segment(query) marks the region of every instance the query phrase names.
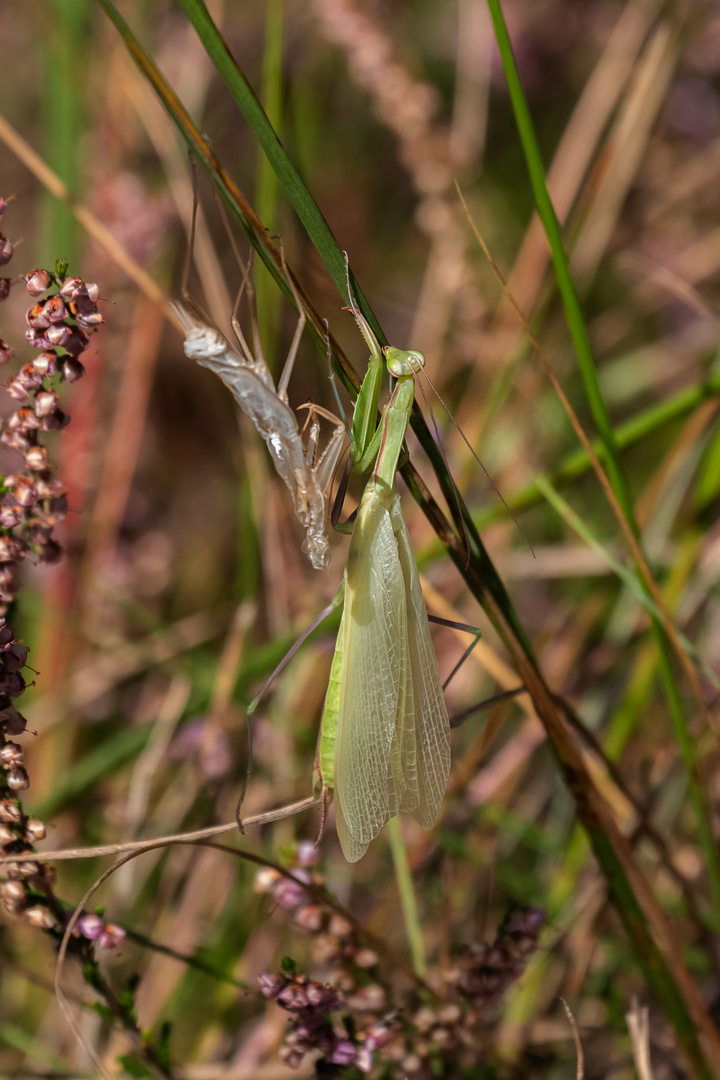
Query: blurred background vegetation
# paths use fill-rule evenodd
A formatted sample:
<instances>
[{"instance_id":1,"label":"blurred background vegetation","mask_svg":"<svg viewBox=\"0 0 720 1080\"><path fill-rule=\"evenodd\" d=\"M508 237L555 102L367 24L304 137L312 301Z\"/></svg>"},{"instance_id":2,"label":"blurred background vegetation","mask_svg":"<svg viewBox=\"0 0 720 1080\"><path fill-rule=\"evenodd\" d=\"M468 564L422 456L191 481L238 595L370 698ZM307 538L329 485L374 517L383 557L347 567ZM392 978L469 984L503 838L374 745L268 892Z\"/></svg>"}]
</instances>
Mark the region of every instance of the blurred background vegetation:
<instances>
[{"instance_id":1,"label":"blurred background vegetation","mask_svg":"<svg viewBox=\"0 0 720 1080\"><path fill-rule=\"evenodd\" d=\"M1 196L14 195L2 228L19 247L12 270L70 260L70 272L100 284L105 325L94 338L85 381L64 391L72 425L51 444L72 510L62 527L63 562L29 572L12 621L39 675L25 697L28 810L48 823L51 848L131 841L231 820L247 764L245 707L293 639L332 596L342 575L348 540L337 536L330 570L314 572L300 549L302 533L259 439L219 381L184 358L181 336L164 311L31 171L11 132L19 134L165 295L177 298L192 203L191 172L182 142L100 6L82 0L0 8ZM591 438L596 436L553 277L485 0L361 3L356 0L238 2L207 6L307 184L392 344L423 350L431 379L521 524L517 528L441 407L433 405L450 468L511 597L550 687L568 699L620 774L614 778L588 739L577 743L656 892L712 1016L720 1003L718 920L680 748L658 680L658 655L645 610L617 567L632 565L620 530L567 418L472 230L453 182ZM567 245L603 392L620 445L645 546L668 608L701 657L703 696L712 704L718 665L718 329L720 129L720 9L703 0L505 0L505 16ZM635 1074L625 1015L635 996L648 1003L655 1076L684 1076L687 1065L634 957L529 699L522 697L470 718L454 732L452 777L444 817L432 837L404 825L433 980L470 941L492 941L511 902L542 907L549 920L527 970L487 1017L486 1075L574 1076L577 1052L560 997L576 1015L588 1077ZM179 1075L229 1078L295 1075L277 1061L286 1015L256 994L256 978L290 953L302 971L313 968L306 934L254 887L255 867L212 849L184 847L146 854L113 876L96 899L131 937L101 965L117 988L138 973L137 1012L143 1030L172 1021L171 1053ZM359 372L366 352L340 296L179 5L164 1L120 9L272 236L281 236L289 266ZM86 1075L90 1067L52 998L53 944L21 920L1 917L0 1070L10 1076ZM247 814L308 796L316 735L338 620L316 631L258 712ZM502 644L410 498L403 500L430 612L483 628L483 641L447 690L450 715L519 683ZM343 906L398 953L408 952L386 838L350 869L330 827L320 849L320 871ZM202 213L192 288L224 330L241 275L208 183L200 177ZM710 822L717 828L720 779L717 740L672 661ZM280 372L297 316L259 263L255 271L262 339L272 369ZM291 402L334 407L323 350L306 333L290 389ZM275 861L293 840L317 836L317 816L305 813L238 841ZM57 894L74 906L107 861L58 862ZM85 1009L79 1023L111 1071L126 1042ZM2 305L0 333L20 351L27 296L19 286ZM432 629L441 674L450 672L467 641L448 629ZM416 443L410 436L412 460L439 498ZM649 822L666 843L660 855L639 824ZM17 456L3 449L2 471L18 469ZM67 984L87 993L71 967Z\"/></svg>"}]
</instances>

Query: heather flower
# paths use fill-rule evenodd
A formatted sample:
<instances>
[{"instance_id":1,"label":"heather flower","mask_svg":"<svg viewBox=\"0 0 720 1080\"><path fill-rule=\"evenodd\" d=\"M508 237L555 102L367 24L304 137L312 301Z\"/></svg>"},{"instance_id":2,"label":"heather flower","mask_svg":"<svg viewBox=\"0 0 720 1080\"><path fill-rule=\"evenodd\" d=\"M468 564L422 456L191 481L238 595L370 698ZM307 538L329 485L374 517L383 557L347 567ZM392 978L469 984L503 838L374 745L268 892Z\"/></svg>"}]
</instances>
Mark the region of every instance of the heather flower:
<instances>
[{"instance_id":1,"label":"heather flower","mask_svg":"<svg viewBox=\"0 0 720 1080\"><path fill-rule=\"evenodd\" d=\"M104 927L98 939L98 944L104 948L116 948L123 942L126 936L126 931L118 925L107 923Z\"/></svg>"},{"instance_id":2,"label":"heather flower","mask_svg":"<svg viewBox=\"0 0 720 1080\"><path fill-rule=\"evenodd\" d=\"M68 508L61 481L54 477L41 437L45 431L63 429L71 420L59 407L58 393L47 381L59 375L61 381L74 382L86 372L78 356L89 346L89 330L103 321L96 306L99 290L77 278L67 279L65 266L58 265L54 273L38 267L24 277L27 292L35 301L26 313L26 341L40 352L7 381L5 390L19 405L3 424L0 441L24 456L20 471L5 476L0 494L0 853L11 858L2 868L7 880L0 882L0 900L11 915L24 916L31 925L57 936L70 917L54 896L55 871L38 860L13 858L33 851L33 845L46 836L43 822L26 816L18 796L31 785L20 744L13 740L25 731L27 721L11 702L22 695L28 684L22 673L27 664L29 649L17 640L4 615L17 593L17 572L24 559L31 555L49 564L61 557L61 548L53 536L54 526L66 516ZM94 914L82 914L75 935L79 941L113 949L124 940L126 931ZM12 258L13 243L0 235L0 266ZM0 363L8 363L15 355L11 346L0 340ZM0 279L0 300L4 291L6 279ZM0 217L8 202L0 199Z\"/></svg>"},{"instance_id":3,"label":"heather flower","mask_svg":"<svg viewBox=\"0 0 720 1080\"><path fill-rule=\"evenodd\" d=\"M381 1065L389 1076L429 1079L438 1072L439 1063L456 1064L461 1057L464 1066L480 1061L486 1039L485 1031L494 1020L503 993L523 972L528 957L537 947L537 937L544 924L544 913L534 908L515 908L508 914L493 943L472 942L464 948L452 969L441 972L438 982L448 988L448 998L432 1006L394 1000L392 986L382 984L380 971L371 981L367 973L381 963L376 951L358 943L353 925L341 914L321 904L299 901L294 912L294 922L312 935L315 961L324 971L324 981L312 980L301 974L262 973L257 979L263 996L274 1001L292 1017L280 1053L281 1060L293 1068L300 1068L308 1054L320 1055L318 1073L335 1070L366 1073ZM263 880L259 891L268 892L278 904L284 896L290 908L302 890L275 870L263 868L256 877ZM320 885L321 877L296 870L309 884Z\"/></svg>"},{"instance_id":4,"label":"heather flower","mask_svg":"<svg viewBox=\"0 0 720 1080\"><path fill-rule=\"evenodd\" d=\"M80 934L89 940L93 940L98 939L104 928L103 920L97 914L85 914L78 919L77 926Z\"/></svg>"}]
</instances>

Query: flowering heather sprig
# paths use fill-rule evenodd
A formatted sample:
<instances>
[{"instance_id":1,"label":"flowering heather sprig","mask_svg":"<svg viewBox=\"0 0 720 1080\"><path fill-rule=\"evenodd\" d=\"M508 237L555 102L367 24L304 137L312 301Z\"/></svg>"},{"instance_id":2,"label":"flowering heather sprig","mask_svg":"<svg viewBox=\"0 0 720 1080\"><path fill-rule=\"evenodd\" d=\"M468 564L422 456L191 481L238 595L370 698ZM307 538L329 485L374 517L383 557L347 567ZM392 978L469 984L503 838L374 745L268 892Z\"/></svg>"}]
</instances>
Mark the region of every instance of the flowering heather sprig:
<instances>
[{"instance_id":1,"label":"flowering heather sprig","mask_svg":"<svg viewBox=\"0 0 720 1080\"><path fill-rule=\"evenodd\" d=\"M474 942L464 948L451 968L439 972L438 982L446 988L446 997L436 1005L418 1007L415 994L404 1001L392 1000L390 987L381 984L378 953L359 944L352 924L329 907L309 901L303 884L322 885L323 879L307 869L317 858L313 844L298 847L298 868L292 872L296 882L267 867L256 874L256 891L268 893L279 906L293 912L294 922L314 938L314 957L322 976L315 980L296 972L290 961L283 973L261 973L257 978L262 994L288 1012L292 1020L279 1054L284 1063L297 1069L309 1053L319 1056L318 1074L352 1075L374 1071L421 1080L447 1074L451 1065L470 1070L477 1067L504 993L521 974L535 948L546 917L538 908L518 907L509 912L492 944Z\"/></svg>"},{"instance_id":2,"label":"flowering heather sprig","mask_svg":"<svg viewBox=\"0 0 720 1080\"><path fill-rule=\"evenodd\" d=\"M25 468L0 480L0 854L5 857L34 851L34 844L45 836L44 823L26 816L18 795L30 786L21 745L11 739L25 732L26 720L13 704L24 692L28 648L17 641L6 620L8 608L17 595L19 566L26 557L53 564L61 557L61 549L52 532L68 511L62 483L53 474L41 436L43 432L66 428L71 418L62 410L51 380L74 382L86 372L78 356L89 346L89 333L103 321L97 307L98 287L67 275L67 263L57 263L54 272L36 268L23 278L28 292L35 302L26 315L26 339L38 354L7 381L5 389L19 406L3 423L0 441L23 455ZM3 863L0 896L8 913L23 916L34 926L61 934L68 914L52 892L56 874L50 866L34 860ZM74 935L112 949L125 937L125 931L88 913L79 920ZM13 256L13 244L0 233L0 265L6 265ZM0 364L9 363L15 351L0 339ZM12 279L1 278L0 301L8 295ZM0 219L9 202L0 197Z\"/></svg>"}]
</instances>

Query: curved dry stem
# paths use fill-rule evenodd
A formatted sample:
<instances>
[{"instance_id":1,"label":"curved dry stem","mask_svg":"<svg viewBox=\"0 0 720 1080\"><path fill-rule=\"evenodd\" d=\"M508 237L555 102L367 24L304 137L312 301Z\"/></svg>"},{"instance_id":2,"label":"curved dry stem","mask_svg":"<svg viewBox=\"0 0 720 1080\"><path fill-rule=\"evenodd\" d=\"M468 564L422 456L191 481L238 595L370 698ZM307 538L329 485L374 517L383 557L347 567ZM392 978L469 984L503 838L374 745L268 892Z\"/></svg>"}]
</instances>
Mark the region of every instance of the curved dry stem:
<instances>
[{"instance_id":1,"label":"curved dry stem","mask_svg":"<svg viewBox=\"0 0 720 1080\"><path fill-rule=\"evenodd\" d=\"M0 858L0 866L11 861L62 861L125 853L137 854L172 843L188 843L197 842L238 829L237 823L234 819L230 822L184 833L179 833L153 839L90 847L62 849L46 852L25 852ZM244 828L258 827L312 808L318 804L319 799L312 795L295 803L256 815L243 820Z\"/></svg>"}]
</instances>

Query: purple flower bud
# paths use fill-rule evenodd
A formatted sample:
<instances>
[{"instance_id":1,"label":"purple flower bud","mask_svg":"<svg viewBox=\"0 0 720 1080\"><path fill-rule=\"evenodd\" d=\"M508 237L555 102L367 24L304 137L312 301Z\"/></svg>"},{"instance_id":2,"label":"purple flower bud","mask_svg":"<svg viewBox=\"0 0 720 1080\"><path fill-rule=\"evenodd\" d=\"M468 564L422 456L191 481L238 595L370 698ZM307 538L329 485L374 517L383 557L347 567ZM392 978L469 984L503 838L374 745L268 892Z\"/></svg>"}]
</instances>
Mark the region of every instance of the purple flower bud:
<instances>
[{"instance_id":1,"label":"purple flower bud","mask_svg":"<svg viewBox=\"0 0 720 1080\"><path fill-rule=\"evenodd\" d=\"M52 478L52 474L48 473L38 474L34 479L35 486L38 497L42 499L63 494L63 486L61 481ZM10 486L6 476L5 486Z\"/></svg>"},{"instance_id":2,"label":"purple flower bud","mask_svg":"<svg viewBox=\"0 0 720 1080\"><path fill-rule=\"evenodd\" d=\"M97 940L100 947L109 949L117 947L126 939L126 930L115 924L107 923Z\"/></svg>"},{"instance_id":3,"label":"purple flower bud","mask_svg":"<svg viewBox=\"0 0 720 1080\"><path fill-rule=\"evenodd\" d=\"M34 410L37 417L43 417L47 416L57 408L59 404L59 397L53 390L42 390L37 395L34 402Z\"/></svg>"},{"instance_id":4,"label":"purple flower bud","mask_svg":"<svg viewBox=\"0 0 720 1080\"><path fill-rule=\"evenodd\" d=\"M0 750L0 761L7 767L23 764L23 750L22 745L9 741L4 744Z\"/></svg>"},{"instance_id":5,"label":"purple flower bud","mask_svg":"<svg viewBox=\"0 0 720 1080\"><path fill-rule=\"evenodd\" d=\"M38 501L38 493L36 487L29 477L21 477L14 486L14 497L17 504L24 508L30 508Z\"/></svg>"},{"instance_id":6,"label":"purple flower bud","mask_svg":"<svg viewBox=\"0 0 720 1080\"><path fill-rule=\"evenodd\" d=\"M20 767L7 772L7 784L11 791L23 791L29 789L30 785L29 776L24 768Z\"/></svg>"},{"instance_id":7,"label":"purple flower bud","mask_svg":"<svg viewBox=\"0 0 720 1080\"><path fill-rule=\"evenodd\" d=\"M371 1049L366 1045L358 1048L355 1064L361 1072L368 1073L372 1070L373 1062L373 1055Z\"/></svg>"},{"instance_id":8,"label":"purple flower bud","mask_svg":"<svg viewBox=\"0 0 720 1080\"><path fill-rule=\"evenodd\" d=\"M67 342L70 340L72 332L70 328L63 323L49 325L45 336L45 340L55 347L67 347Z\"/></svg>"},{"instance_id":9,"label":"purple flower bud","mask_svg":"<svg viewBox=\"0 0 720 1080\"><path fill-rule=\"evenodd\" d=\"M72 418L61 409L57 408L47 416L43 418L41 426L43 431L61 430L68 426Z\"/></svg>"},{"instance_id":10,"label":"purple flower bud","mask_svg":"<svg viewBox=\"0 0 720 1080\"><path fill-rule=\"evenodd\" d=\"M45 310L44 304L38 303L26 311L26 323L30 328L42 330L47 329L51 324L51 320L48 313Z\"/></svg>"},{"instance_id":11,"label":"purple flower bud","mask_svg":"<svg viewBox=\"0 0 720 1080\"><path fill-rule=\"evenodd\" d=\"M10 292L11 284L12 283L10 278L0 278L0 301L6 299Z\"/></svg>"},{"instance_id":12,"label":"purple flower bud","mask_svg":"<svg viewBox=\"0 0 720 1080\"><path fill-rule=\"evenodd\" d=\"M453 1026L452 1025L458 1024L462 1016L462 1011L458 1005L454 1003L450 1003L439 1008L437 1014L439 1021L444 1024Z\"/></svg>"},{"instance_id":13,"label":"purple flower bud","mask_svg":"<svg viewBox=\"0 0 720 1080\"><path fill-rule=\"evenodd\" d=\"M13 358L15 354L14 350L1 339L0 340L0 364L4 364L8 362Z\"/></svg>"},{"instance_id":14,"label":"purple flower bud","mask_svg":"<svg viewBox=\"0 0 720 1080\"><path fill-rule=\"evenodd\" d=\"M99 298L100 293L99 290L99 286L95 283L86 283L85 288L90 299L95 303Z\"/></svg>"},{"instance_id":15,"label":"purple flower bud","mask_svg":"<svg viewBox=\"0 0 720 1080\"><path fill-rule=\"evenodd\" d=\"M34 430L39 427L39 421L32 410L27 407L18 409L8 420L7 427L10 431L14 430L25 431Z\"/></svg>"},{"instance_id":16,"label":"purple flower bud","mask_svg":"<svg viewBox=\"0 0 720 1080\"><path fill-rule=\"evenodd\" d=\"M356 1059L357 1054L355 1046L347 1040L341 1040L337 1045L331 1057L331 1061L335 1064L342 1065L348 1065L353 1063Z\"/></svg>"},{"instance_id":17,"label":"purple flower bud","mask_svg":"<svg viewBox=\"0 0 720 1080\"><path fill-rule=\"evenodd\" d=\"M389 1040L390 1036L390 1032L386 1025L378 1023L370 1026L366 1032L365 1045L369 1051L373 1051L381 1048L385 1046Z\"/></svg>"},{"instance_id":18,"label":"purple flower bud","mask_svg":"<svg viewBox=\"0 0 720 1080\"><path fill-rule=\"evenodd\" d=\"M306 905L299 908L296 912L294 918L296 923L305 930L311 933L315 933L321 929L323 921L323 913L320 907L316 905Z\"/></svg>"},{"instance_id":19,"label":"purple flower bud","mask_svg":"<svg viewBox=\"0 0 720 1080\"><path fill-rule=\"evenodd\" d=\"M22 713L18 713L16 709L13 705L9 705L8 708L4 708L0 714L0 724L9 735L22 735L27 726L27 721Z\"/></svg>"},{"instance_id":20,"label":"purple flower bud","mask_svg":"<svg viewBox=\"0 0 720 1080\"><path fill-rule=\"evenodd\" d=\"M7 822L13 824L19 824L22 818L22 812L15 802L8 799L4 799L0 801L0 821Z\"/></svg>"},{"instance_id":21,"label":"purple flower bud","mask_svg":"<svg viewBox=\"0 0 720 1080\"><path fill-rule=\"evenodd\" d=\"M299 884L286 878L282 878L275 887L273 893L273 897L277 904L282 907L289 910L299 906L303 901L305 897L305 892Z\"/></svg>"},{"instance_id":22,"label":"purple flower bud","mask_svg":"<svg viewBox=\"0 0 720 1080\"><path fill-rule=\"evenodd\" d=\"M87 329L91 329L105 322L100 312L97 311L86 315L77 315L77 321L79 326Z\"/></svg>"},{"instance_id":23,"label":"purple flower bud","mask_svg":"<svg viewBox=\"0 0 720 1080\"><path fill-rule=\"evenodd\" d=\"M0 266L6 265L11 260L13 252L13 245L7 238L0 234Z\"/></svg>"},{"instance_id":24,"label":"purple flower bud","mask_svg":"<svg viewBox=\"0 0 720 1080\"><path fill-rule=\"evenodd\" d=\"M284 1064L291 1068L296 1069L301 1065L304 1057L304 1052L299 1051L287 1046L280 1046L279 1055Z\"/></svg>"},{"instance_id":25,"label":"purple flower bud","mask_svg":"<svg viewBox=\"0 0 720 1080\"><path fill-rule=\"evenodd\" d=\"M52 350L47 350L43 352L32 361L32 366L37 373L42 376L53 376L57 370L57 354Z\"/></svg>"},{"instance_id":26,"label":"purple flower bud","mask_svg":"<svg viewBox=\"0 0 720 1080\"><path fill-rule=\"evenodd\" d=\"M304 988L296 984L289 984L279 993L276 1000L285 1008L290 1011L297 1011L307 1007L308 1001L306 993Z\"/></svg>"},{"instance_id":27,"label":"purple flower bud","mask_svg":"<svg viewBox=\"0 0 720 1080\"><path fill-rule=\"evenodd\" d=\"M378 964L379 958L377 954L374 950L367 948L360 948L355 952L354 961L357 966L363 968L368 968L373 967Z\"/></svg>"},{"instance_id":28,"label":"purple flower bud","mask_svg":"<svg viewBox=\"0 0 720 1080\"><path fill-rule=\"evenodd\" d=\"M54 295L47 299L43 306L43 310L50 324L59 323L66 318L67 312L62 298L58 295Z\"/></svg>"},{"instance_id":29,"label":"purple flower bud","mask_svg":"<svg viewBox=\"0 0 720 1080\"><path fill-rule=\"evenodd\" d=\"M315 1008L320 1009L324 1012L332 1012L337 1008L340 1002L339 996L333 988L318 983L310 982L306 988L306 992L308 1004Z\"/></svg>"},{"instance_id":30,"label":"purple flower bud","mask_svg":"<svg viewBox=\"0 0 720 1080\"><path fill-rule=\"evenodd\" d=\"M257 978L258 983L262 994L267 998L273 1000L277 998L285 985L285 981L280 975L271 973L260 973Z\"/></svg>"},{"instance_id":31,"label":"purple flower bud","mask_svg":"<svg viewBox=\"0 0 720 1080\"><path fill-rule=\"evenodd\" d=\"M21 915L27 905L27 897L16 900L12 900L8 899L4 900L4 905L8 914L15 916Z\"/></svg>"},{"instance_id":32,"label":"purple flower bud","mask_svg":"<svg viewBox=\"0 0 720 1080\"><path fill-rule=\"evenodd\" d=\"M15 672L19 671L26 666L29 648L18 644L14 644L3 652L3 658L5 669L10 672Z\"/></svg>"},{"instance_id":33,"label":"purple flower bud","mask_svg":"<svg viewBox=\"0 0 720 1080\"><path fill-rule=\"evenodd\" d=\"M49 288L51 283L51 276L46 270L37 268L28 273L25 279L27 291L32 296L39 296Z\"/></svg>"},{"instance_id":34,"label":"purple flower bud","mask_svg":"<svg viewBox=\"0 0 720 1080\"><path fill-rule=\"evenodd\" d=\"M4 668L0 668L0 692L11 698L20 697L26 687L25 681L19 673L15 672L9 672ZM4 717L5 711L0 715Z\"/></svg>"},{"instance_id":35,"label":"purple flower bud","mask_svg":"<svg viewBox=\"0 0 720 1080\"><path fill-rule=\"evenodd\" d=\"M301 842L298 846L298 853L297 851L298 862L301 867L306 867L315 865L318 860L318 851L314 842L306 840Z\"/></svg>"},{"instance_id":36,"label":"purple flower bud","mask_svg":"<svg viewBox=\"0 0 720 1080\"><path fill-rule=\"evenodd\" d=\"M57 920L49 909L41 905L36 905L25 910L25 916L30 924L38 928L47 930L55 928L57 924Z\"/></svg>"},{"instance_id":37,"label":"purple flower bud","mask_svg":"<svg viewBox=\"0 0 720 1080\"><path fill-rule=\"evenodd\" d=\"M86 288L81 278L75 277L66 277L60 289L60 294L65 298L72 299Z\"/></svg>"},{"instance_id":38,"label":"purple flower bud","mask_svg":"<svg viewBox=\"0 0 720 1080\"><path fill-rule=\"evenodd\" d=\"M24 364L19 373L19 377L22 381L28 390L40 389L42 387L43 379L32 363Z\"/></svg>"},{"instance_id":39,"label":"purple flower bud","mask_svg":"<svg viewBox=\"0 0 720 1080\"><path fill-rule=\"evenodd\" d=\"M0 883L0 895L4 901L17 901L25 898L26 892L26 888L22 881L16 880L10 880Z\"/></svg>"},{"instance_id":40,"label":"purple flower bud","mask_svg":"<svg viewBox=\"0 0 720 1080\"><path fill-rule=\"evenodd\" d=\"M97 915L88 913L81 916L76 924L82 936L89 940L95 940L99 938L104 928L103 920Z\"/></svg>"},{"instance_id":41,"label":"purple flower bud","mask_svg":"<svg viewBox=\"0 0 720 1080\"><path fill-rule=\"evenodd\" d=\"M375 1012L382 1008L385 1004L386 995L384 988L377 984L369 984L359 988L347 999L353 1008L359 1011L366 1011Z\"/></svg>"},{"instance_id":42,"label":"purple flower bud","mask_svg":"<svg viewBox=\"0 0 720 1080\"><path fill-rule=\"evenodd\" d=\"M41 471L47 467L47 448L39 446L31 446L25 454L25 461L27 468L33 471Z\"/></svg>"},{"instance_id":43,"label":"purple flower bud","mask_svg":"<svg viewBox=\"0 0 720 1080\"><path fill-rule=\"evenodd\" d=\"M350 937L353 932L352 924L342 916L334 912L330 919L329 932L336 937L345 938Z\"/></svg>"},{"instance_id":44,"label":"purple flower bud","mask_svg":"<svg viewBox=\"0 0 720 1080\"><path fill-rule=\"evenodd\" d=\"M317 1033L318 1026L324 1022L321 1016L315 1024L309 1020L296 1024L292 1033L292 1043L297 1047L304 1046L309 1049L313 1049L313 1041Z\"/></svg>"},{"instance_id":45,"label":"purple flower bud","mask_svg":"<svg viewBox=\"0 0 720 1080\"><path fill-rule=\"evenodd\" d=\"M15 864L17 867L17 873L11 875L10 870L11 863L6 863L5 866L8 867L8 877L29 878L37 878L42 876L40 873L40 863L36 863L34 859L28 859ZM24 855L29 852L23 852Z\"/></svg>"},{"instance_id":46,"label":"purple flower bud","mask_svg":"<svg viewBox=\"0 0 720 1080\"><path fill-rule=\"evenodd\" d=\"M34 348L42 350L48 347L49 343L48 339L40 329L30 328L25 333L25 337L29 344Z\"/></svg>"},{"instance_id":47,"label":"purple flower bud","mask_svg":"<svg viewBox=\"0 0 720 1080\"><path fill-rule=\"evenodd\" d=\"M55 565L62 557L62 548L60 544L51 539L41 546L37 553L41 561L49 565Z\"/></svg>"},{"instance_id":48,"label":"purple flower bud","mask_svg":"<svg viewBox=\"0 0 720 1080\"><path fill-rule=\"evenodd\" d=\"M45 838L46 830L44 823L37 819L29 818L26 823L26 838L31 843L35 843Z\"/></svg>"},{"instance_id":49,"label":"purple flower bud","mask_svg":"<svg viewBox=\"0 0 720 1080\"><path fill-rule=\"evenodd\" d=\"M64 327L68 332L67 336L60 344L70 353L74 356L76 356L83 352L87 347L89 340L88 336L81 330L75 327L69 329ZM50 340L50 333L54 327L51 327L47 333L48 339ZM57 342L51 341L52 345Z\"/></svg>"},{"instance_id":50,"label":"purple flower bud","mask_svg":"<svg viewBox=\"0 0 720 1080\"><path fill-rule=\"evenodd\" d=\"M66 357L62 359L61 374L61 381L72 383L82 378L85 373L85 366L75 357Z\"/></svg>"},{"instance_id":51,"label":"purple flower bud","mask_svg":"<svg viewBox=\"0 0 720 1080\"><path fill-rule=\"evenodd\" d=\"M17 569L17 563L0 563L0 589L5 590L12 589Z\"/></svg>"},{"instance_id":52,"label":"purple flower bud","mask_svg":"<svg viewBox=\"0 0 720 1080\"><path fill-rule=\"evenodd\" d=\"M0 441L9 448L23 452L27 450L30 446L30 441L25 435L18 431L6 430L0 436Z\"/></svg>"},{"instance_id":53,"label":"purple flower bud","mask_svg":"<svg viewBox=\"0 0 720 1080\"><path fill-rule=\"evenodd\" d=\"M8 205L9 202L10 201L0 196L0 219L1 219Z\"/></svg>"},{"instance_id":54,"label":"purple flower bud","mask_svg":"<svg viewBox=\"0 0 720 1080\"><path fill-rule=\"evenodd\" d=\"M11 376L8 380L5 386L6 391L10 396L16 400L21 401L27 396L27 390L18 378L17 376Z\"/></svg>"}]
</instances>

